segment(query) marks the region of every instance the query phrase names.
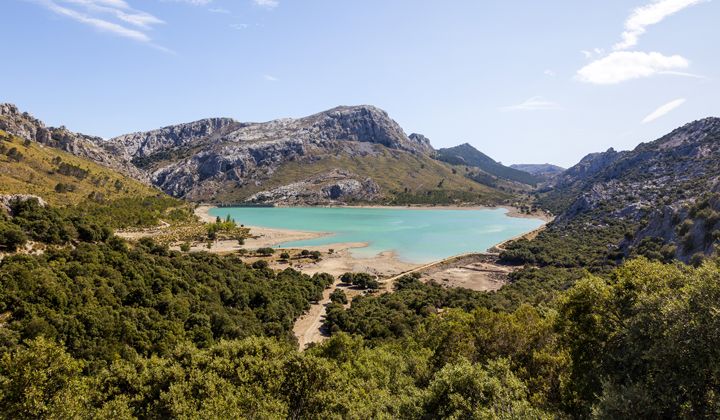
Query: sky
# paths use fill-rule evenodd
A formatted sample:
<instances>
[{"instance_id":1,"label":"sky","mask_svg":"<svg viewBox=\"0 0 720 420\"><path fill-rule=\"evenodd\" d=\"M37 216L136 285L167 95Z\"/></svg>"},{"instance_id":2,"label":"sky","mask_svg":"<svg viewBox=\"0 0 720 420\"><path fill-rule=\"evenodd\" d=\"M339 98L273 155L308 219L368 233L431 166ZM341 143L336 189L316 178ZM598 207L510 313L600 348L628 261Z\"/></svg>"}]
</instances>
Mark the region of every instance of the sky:
<instances>
[{"instance_id":1,"label":"sky","mask_svg":"<svg viewBox=\"0 0 720 420\"><path fill-rule=\"evenodd\" d=\"M342 105L372 104L385 110L408 132L424 133L436 148L468 142L502 163L552 163L569 167L588 153L609 149L628 150L696 119L720 115L720 0L497 0L1 0L0 9L4 61L0 69L0 102L11 102L52 126L64 125L73 130L106 138L219 115L243 121L264 121L287 117L301 117Z\"/></svg>"}]
</instances>

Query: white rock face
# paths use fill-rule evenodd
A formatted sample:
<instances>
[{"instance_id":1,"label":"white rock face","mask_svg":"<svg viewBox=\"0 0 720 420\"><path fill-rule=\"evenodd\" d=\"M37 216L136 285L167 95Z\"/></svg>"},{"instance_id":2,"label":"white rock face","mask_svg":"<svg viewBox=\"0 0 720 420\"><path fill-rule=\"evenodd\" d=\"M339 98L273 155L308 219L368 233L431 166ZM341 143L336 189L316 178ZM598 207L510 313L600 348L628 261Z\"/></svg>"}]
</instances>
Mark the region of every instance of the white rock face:
<instances>
[{"instance_id":1,"label":"white rock face","mask_svg":"<svg viewBox=\"0 0 720 420\"><path fill-rule=\"evenodd\" d=\"M371 106L341 107L300 119L281 119L263 123L242 123L226 118L207 119L142 133L135 133L114 138L109 141L123 156L150 174L153 183L171 195L199 200L206 199L218 190L231 185L260 185L269 180L282 164L295 161L311 161L326 156L356 156L377 153L373 145L381 145L390 149L416 154L429 154L434 152L427 139L419 135L407 136L398 124L383 111Z\"/></svg>"},{"instance_id":2,"label":"white rock face","mask_svg":"<svg viewBox=\"0 0 720 420\"><path fill-rule=\"evenodd\" d=\"M371 201L380 197L380 188L375 182L368 178L363 180L351 172L340 170L335 170L304 180L252 195L245 201L257 204L281 204L285 205L302 204L313 204L320 205L336 204L357 201Z\"/></svg>"}]
</instances>

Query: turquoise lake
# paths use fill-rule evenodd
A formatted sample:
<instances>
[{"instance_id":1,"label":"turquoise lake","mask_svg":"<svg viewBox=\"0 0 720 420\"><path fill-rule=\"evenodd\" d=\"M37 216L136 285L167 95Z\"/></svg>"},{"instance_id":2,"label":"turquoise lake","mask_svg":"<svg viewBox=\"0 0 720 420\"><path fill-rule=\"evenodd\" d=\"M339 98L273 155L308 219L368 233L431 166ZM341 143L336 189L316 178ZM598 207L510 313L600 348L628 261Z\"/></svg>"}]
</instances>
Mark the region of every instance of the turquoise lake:
<instances>
[{"instance_id":1,"label":"turquoise lake","mask_svg":"<svg viewBox=\"0 0 720 420\"><path fill-rule=\"evenodd\" d=\"M401 260L414 263L423 263L469 252L481 252L501 242L540 227L545 222L535 219L507 217L507 209L482 209L474 210L382 208L277 207L273 208L214 208L210 210L210 215L224 218L228 215L238 223L245 225L331 233L331 235L315 239L283 243L281 247L298 247L350 242L368 243L368 247L352 249L353 256L370 257L384 251L394 250Z\"/></svg>"}]
</instances>

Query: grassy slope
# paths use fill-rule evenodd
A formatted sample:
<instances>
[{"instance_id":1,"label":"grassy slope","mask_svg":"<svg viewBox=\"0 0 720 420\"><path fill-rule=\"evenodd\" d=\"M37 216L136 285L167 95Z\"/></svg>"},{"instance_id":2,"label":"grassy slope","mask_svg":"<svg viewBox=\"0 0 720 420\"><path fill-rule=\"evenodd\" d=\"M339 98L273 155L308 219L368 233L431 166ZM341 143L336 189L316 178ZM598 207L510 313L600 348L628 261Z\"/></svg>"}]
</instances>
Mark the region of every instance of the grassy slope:
<instances>
[{"instance_id":1,"label":"grassy slope","mask_svg":"<svg viewBox=\"0 0 720 420\"><path fill-rule=\"evenodd\" d=\"M348 170L363 178L370 177L380 186L387 202L391 202L408 188L408 193L413 194L424 195L428 192L444 192L463 201L471 201L477 203L497 204L513 198L510 194L475 182L462 175L465 171L464 167L455 167L456 174L450 165L425 157L379 147L375 155L352 157L343 155L325 156L312 162L304 161L291 162L281 166L273 175L271 179L259 186L251 185L240 188L228 188L219 201L239 201L257 192L274 188L309 178L337 168Z\"/></svg>"},{"instance_id":2,"label":"grassy slope","mask_svg":"<svg viewBox=\"0 0 720 420\"><path fill-rule=\"evenodd\" d=\"M104 198L110 200L127 197L139 197L157 195L159 191L107 168L68 153L32 142L26 147L23 140L0 131L0 141L7 149L16 148L24 157L17 163L4 154L0 154L0 194L32 194L40 196L51 204L57 205L78 204L94 192L103 194ZM83 179L57 173L58 165L52 161L58 157L65 163L87 170L89 174ZM63 193L56 192L55 187L60 183L74 186L75 190Z\"/></svg>"}]
</instances>

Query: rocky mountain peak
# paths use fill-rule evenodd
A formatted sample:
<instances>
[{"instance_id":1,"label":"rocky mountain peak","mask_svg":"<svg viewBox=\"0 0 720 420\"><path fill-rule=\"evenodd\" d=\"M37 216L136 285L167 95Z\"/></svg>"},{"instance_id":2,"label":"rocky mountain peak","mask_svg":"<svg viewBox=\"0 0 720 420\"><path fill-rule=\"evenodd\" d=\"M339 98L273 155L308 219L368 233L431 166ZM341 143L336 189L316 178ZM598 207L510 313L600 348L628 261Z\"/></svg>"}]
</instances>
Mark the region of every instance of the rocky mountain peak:
<instances>
[{"instance_id":1,"label":"rocky mountain peak","mask_svg":"<svg viewBox=\"0 0 720 420\"><path fill-rule=\"evenodd\" d=\"M419 142L408 137L398 123L389 117L386 111L370 105L360 105L358 106L341 106L298 120L304 124L310 124L315 130L327 133L335 140L356 141L380 144L390 148L424 154L431 153L433 150L429 143Z\"/></svg>"},{"instance_id":2,"label":"rocky mountain peak","mask_svg":"<svg viewBox=\"0 0 720 420\"><path fill-rule=\"evenodd\" d=\"M197 121L164 127L159 129L143 132L135 132L110 139L111 143L117 146L129 157L146 157L160 151L184 146L194 143L216 139L245 125L230 118L205 118Z\"/></svg>"}]
</instances>

